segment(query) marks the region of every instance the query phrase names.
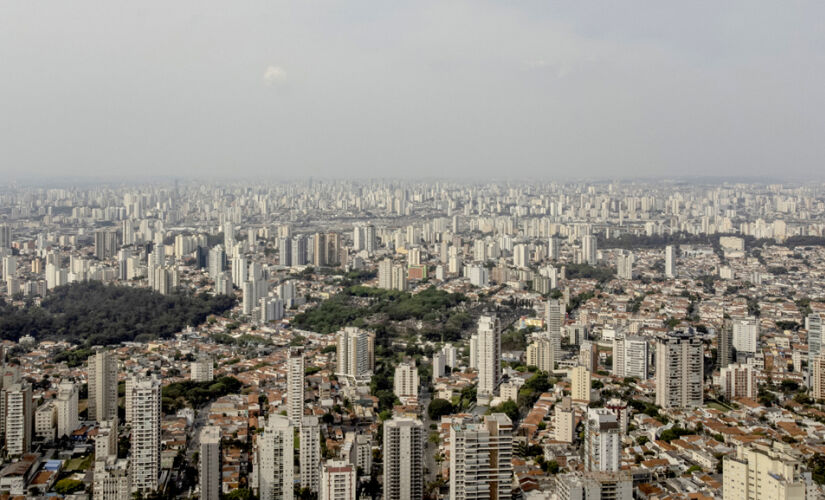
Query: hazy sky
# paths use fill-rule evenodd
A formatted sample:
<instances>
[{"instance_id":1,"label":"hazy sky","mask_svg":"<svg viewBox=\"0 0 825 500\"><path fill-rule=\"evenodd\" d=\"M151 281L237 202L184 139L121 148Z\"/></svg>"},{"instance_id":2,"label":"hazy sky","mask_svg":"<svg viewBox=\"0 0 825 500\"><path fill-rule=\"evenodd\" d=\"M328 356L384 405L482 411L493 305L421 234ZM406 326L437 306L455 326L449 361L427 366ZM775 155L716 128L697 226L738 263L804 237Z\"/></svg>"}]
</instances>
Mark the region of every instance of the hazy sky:
<instances>
[{"instance_id":1,"label":"hazy sky","mask_svg":"<svg viewBox=\"0 0 825 500\"><path fill-rule=\"evenodd\" d=\"M306 176L593 177L693 175L822 176L825 171L825 2L764 1L451 1L256 1L244 0L82 1L3 0L0 4L0 170L5 177L125 175L231 176L277 178Z\"/></svg>"}]
</instances>

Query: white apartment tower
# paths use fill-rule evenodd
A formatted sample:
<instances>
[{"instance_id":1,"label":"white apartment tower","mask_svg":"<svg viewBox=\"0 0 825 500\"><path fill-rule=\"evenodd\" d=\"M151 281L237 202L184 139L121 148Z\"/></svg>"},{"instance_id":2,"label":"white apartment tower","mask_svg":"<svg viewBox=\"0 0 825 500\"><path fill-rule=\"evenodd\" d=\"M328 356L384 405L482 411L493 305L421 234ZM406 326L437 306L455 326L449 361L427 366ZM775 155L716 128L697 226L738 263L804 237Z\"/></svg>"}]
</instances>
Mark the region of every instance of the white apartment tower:
<instances>
[{"instance_id":1,"label":"white apartment tower","mask_svg":"<svg viewBox=\"0 0 825 500\"><path fill-rule=\"evenodd\" d=\"M98 421L109 420L117 416L118 398L117 378L118 360L114 351L98 348L94 354L88 358L88 419Z\"/></svg>"},{"instance_id":2,"label":"white apartment tower","mask_svg":"<svg viewBox=\"0 0 825 500\"><path fill-rule=\"evenodd\" d=\"M407 398L418 399L420 381L418 371L413 361L406 363L401 363L396 367L394 377L394 393L402 402Z\"/></svg>"},{"instance_id":3,"label":"white apartment tower","mask_svg":"<svg viewBox=\"0 0 825 500\"><path fill-rule=\"evenodd\" d=\"M32 439L33 420L32 389L27 382L18 382L5 387L2 392L4 412L6 455L13 457L19 457L30 451Z\"/></svg>"},{"instance_id":4,"label":"white apartment tower","mask_svg":"<svg viewBox=\"0 0 825 500\"><path fill-rule=\"evenodd\" d=\"M528 366L535 366L541 371L551 372L553 370L556 357L554 346L552 342L545 338L540 338L528 345L526 352L526 361Z\"/></svg>"},{"instance_id":5,"label":"white apartment tower","mask_svg":"<svg viewBox=\"0 0 825 500\"><path fill-rule=\"evenodd\" d=\"M760 328L758 319L753 317L733 320L733 327L732 344L734 348L738 352L754 354L757 353Z\"/></svg>"},{"instance_id":6,"label":"white apartment tower","mask_svg":"<svg viewBox=\"0 0 825 500\"><path fill-rule=\"evenodd\" d=\"M294 347L289 350L287 367L288 403L288 415L290 424L298 428L301 424L304 413L304 378L305 374L303 349Z\"/></svg>"},{"instance_id":7,"label":"white apartment tower","mask_svg":"<svg viewBox=\"0 0 825 500\"><path fill-rule=\"evenodd\" d=\"M619 334L614 338L613 349L613 372L616 377L634 377L644 381L648 376L648 369L649 349L647 340L643 337L639 336L626 336L623 334Z\"/></svg>"},{"instance_id":8,"label":"white apartment tower","mask_svg":"<svg viewBox=\"0 0 825 500\"><path fill-rule=\"evenodd\" d=\"M423 424L420 420L402 417L396 417L384 422L383 448L384 452L383 487L385 500L416 500L422 498L424 493L424 453L426 436Z\"/></svg>"},{"instance_id":9,"label":"white apartment tower","mask_svg":"<svg viewBox=\"0 0 825 500\"><path fill-rule=\"evenodd\" d=\"M478 385L477 391L479 398L488 398L492 397L500 381L501 373L501 348L500 325L498 318L493 316L480 316L477 333Z\"/></svg>"},{"instance_id":10,"label":"white apartment tower","mask_svg":"<svg viewBox=\"0 0 825 500\"><path fill-rule=\"evenodd\" d=\"M482 423L453 423L450 428L450 500L489 499L503 499L511 497L513 471L512 466L512 422L505 414L495 413L484 417Z\"/></svg>"},{"instance_id":11,"label":"white apartment tower","mask_svg":"<svg viewBox=\"0 0 825 500\"><path fill-rule=\"evenodd\" d=\"M620 448L620 427L616 415L608 409L602 408L588 408L585 430L584 454L585 470L592 471L613 472L619 470L621 449Z\"/></svg>"},{"instance_id":12,"label":"white apartment tower","mask_svg":"<svg viewBox=\"0 0 825 500\"><path fill-rule=\"evenodd\" d=\"M336 375L358 380L370 378L374 365L374 334L354 327L346 327L337 333L337 353Z\"/></svg>"},{"instance_id":13,"label":"white apartment tower","mask_svg":"<svg viewBox=\"0 0 825 500\"><path fill-rule=\"evenodd\" d=\"M57 418L57 437L70 436L80 425L78 413L78 404L79 392L78 388L74 383L68 382L64 382L58 385L58 391L55 403Z\"/></svg>"},{"instance_id":14,"label":"white apartment tower","mask_svg":"<svg viewBox=\"0 0 825 500\"><path fill-rule=\"evenodd\" d=\"M320 466L321 462L320 435L319 419L315 416L304 416L301 421L299 459L301 486L310 490L316 493L320 493Z\"/></svg>"},{"instance_id":15,"label":"white apartment tower","mask_svg":"<svg viewBox=\"0 0 825 500\"><path fill-rule=\"evenodd\" d=\"M676 253L674 245L668 245L665 249L665 276L668 278L676 278Z\"/></svg>"},{"instance_id":16,"label":"white apartment tower","mask_svg":"<svg viewBox=\"0 0 825 500\"><path fill-rule=\"evenodd\" d=\"M356 480L356 466L349 462L341 460L329 460L323 464L321 479L321 492L318 500L355 500L357 487Z\"/></svg>"},{"instance_id":17,"label":"white apartment tower","mask_svg":"<svg viewBox=\"0 0 825 500\"><path fill-rule=\"evenodd\" d=\"M657 340L656 365L656 403L663 408L688 408L701 407L703 403L703 344L692 330L681 332L672 332Z\"/></svg>"},{"instance_id":18,"label":"white apartment tower","mask_svg":"<svg viewBox=\"0 0 825 500\"><path fill-rule=\"evenodd\" d=\"M258 436L257 451L257 466L259 498L263 500L292 500L294 496L294 431L287 417L279 415L270 415L264 428L263 433Z\"/></svg>"},{"instance_id":19,"label":"white apartment tower","mask_svg":"<svg viewBox=\"0 0 825 500\"><path fill-rule=\"evenodd\" d=\"M161 383L155 376L136 380L132 387L132 423L131 446L131 475L132 491L142 493L157 491L160 470L161 438Z\"/></svg>"}]
</instances>

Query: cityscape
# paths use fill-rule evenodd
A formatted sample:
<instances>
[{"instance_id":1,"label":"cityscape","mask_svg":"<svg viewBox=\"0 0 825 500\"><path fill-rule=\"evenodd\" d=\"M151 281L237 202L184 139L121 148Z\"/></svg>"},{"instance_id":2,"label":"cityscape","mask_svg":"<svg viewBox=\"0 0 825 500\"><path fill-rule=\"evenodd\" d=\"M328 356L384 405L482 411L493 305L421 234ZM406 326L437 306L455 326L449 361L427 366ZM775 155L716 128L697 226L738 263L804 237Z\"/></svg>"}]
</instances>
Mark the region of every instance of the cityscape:
<instances>
[{"instance_id":1,"label":"cityscape","mask_svg":"<svg viewBox=\"0 0 825 500\"><path fill-rule=\"evenodd\" d=\"M825 2L812 0L505 2L494 0L242 0L40 1L1 0L0 16L0 500L825 500L825 56Z\"/></svg>"},{"instance_id":2,"label":"cityscape","mask_svg":"<svg viewBox=\"0 0 825 500\"><path fill-rule=\"evenodd\" d=\"M0 193L3 308L0 325L3 340L1 489L7 497L266 499L351 499L820 498L825 480L825 352L821 352L825 289L825 190L822 185L660 182L546 183L488 183L309 180L291 183L214 185L185 181L148 185L94 185L68 188L10 187Z\"/></svg>"}]
</instances>

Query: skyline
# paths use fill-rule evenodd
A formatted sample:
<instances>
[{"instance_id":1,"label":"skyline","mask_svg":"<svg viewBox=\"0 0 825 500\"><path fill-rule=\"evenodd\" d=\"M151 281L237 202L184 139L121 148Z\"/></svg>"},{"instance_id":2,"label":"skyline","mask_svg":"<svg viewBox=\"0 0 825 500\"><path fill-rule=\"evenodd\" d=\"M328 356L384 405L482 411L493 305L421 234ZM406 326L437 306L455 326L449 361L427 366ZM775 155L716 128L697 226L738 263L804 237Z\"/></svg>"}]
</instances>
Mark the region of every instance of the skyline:
<instances>
[{"instance_id":1,"label":"skyline","mask_svg":"<svg viewBox=\"0 0 825 500\"><path fill-rule=\"evenodd\" d=\"M59 176L139 176L273 178L300 177L553 178L669 177L683 174L796 178L814 177L825 149L816 132L825 126L825 90L816 84L825 70L820 55L825 36L816 25L825 7L812 1L793 5L762 2L698 3L678 9L642 4L549 6L535 1L514 6L485 2L382 4L363 2L312 4L248 2L226 10L214 2L149 3L120 6L90 0L61 6L11 2L0 6L0 54L10 76L0 81L0 102L3 106L0 170L10 179Z\"/></svg>"}]
</instances>

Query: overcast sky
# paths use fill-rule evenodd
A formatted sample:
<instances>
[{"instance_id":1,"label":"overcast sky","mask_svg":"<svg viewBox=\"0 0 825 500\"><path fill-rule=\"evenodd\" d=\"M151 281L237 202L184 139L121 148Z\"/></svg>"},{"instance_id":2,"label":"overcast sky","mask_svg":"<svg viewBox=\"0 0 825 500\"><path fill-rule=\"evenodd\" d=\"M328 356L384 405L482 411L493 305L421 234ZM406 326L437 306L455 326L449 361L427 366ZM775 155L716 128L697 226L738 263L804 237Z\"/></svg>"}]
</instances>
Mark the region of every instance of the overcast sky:
<instances>
[{"instance_id":1,"label":"overcast sky","mask_svg":"<svg viewBox=\"0 0 825 500\"><path fill-rule=\"evenodd\" d=\"M36 176L190 176L263 178L400 176L569 178L692 175L822 177L825 170L825 2L763 1L466 1L281 1L267 0L59 1L5 0L0 3L0 171L8 179Z\"/></svg>"}]
</instances>

